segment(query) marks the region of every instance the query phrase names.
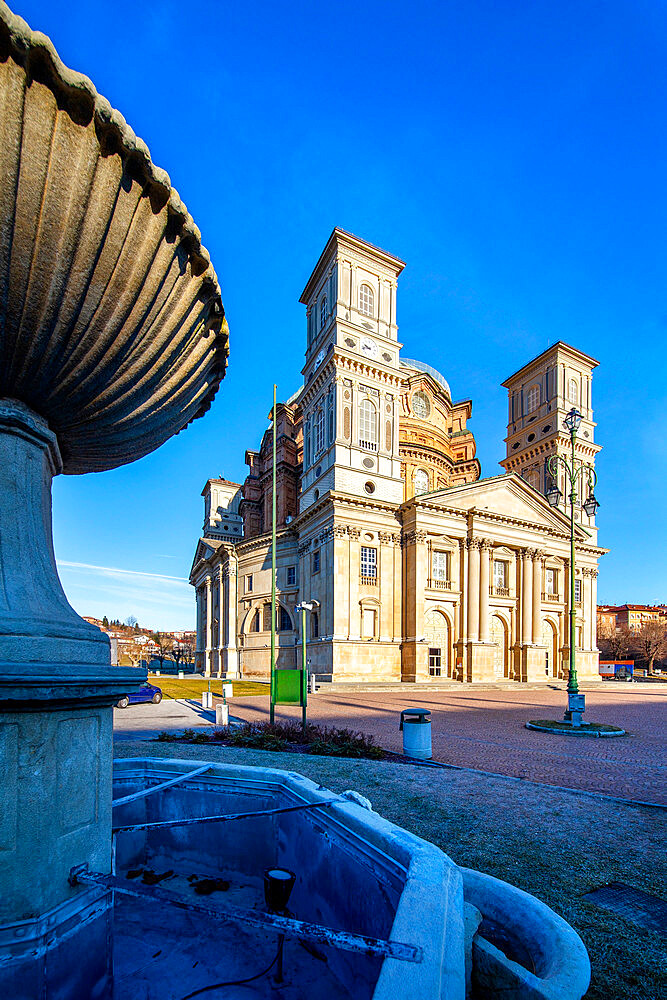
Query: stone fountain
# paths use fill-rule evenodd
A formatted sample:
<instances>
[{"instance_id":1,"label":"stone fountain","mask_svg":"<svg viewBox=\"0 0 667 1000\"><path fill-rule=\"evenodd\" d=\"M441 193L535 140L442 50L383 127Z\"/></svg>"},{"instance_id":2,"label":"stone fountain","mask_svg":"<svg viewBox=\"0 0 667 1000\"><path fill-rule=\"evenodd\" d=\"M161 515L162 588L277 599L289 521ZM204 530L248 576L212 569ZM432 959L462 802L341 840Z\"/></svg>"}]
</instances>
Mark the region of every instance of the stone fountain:
<instances>
[{"instance_id":1,"label":"stone fountain","mask_svg":"<svg viewBox=\"0 0 667 1000\"><path fill-rule=\"evenodd\" d=\"M143 671L111 666L108 637L76 615L66 598L57 575L51 532L51 478L112 469L148 454L207 410L225 372L229 341L218 282L199 232L165 172L153 165L147 148L86 77L64 67L47 36L34 32L0 1L0 764L3 772L0 805L0 995L15 998L104 996L110 987L110 891L68 884L71 867L83 863L107 871L111 854L112 704L143 681Z\"/></svg>"},{"instance_id":2,"label":"stone fountain","mask_svg":"<svg viewBox=\"0 0 667 1000\"><path fill-rule=\"evenodd\" d=\"M153 165L146 147L85 77L64 67L47 37L33 31L0 0L0 768L0 996L18 1000L108 999L113 989L113 895L134 900L116 913L119 980L116 998L190 996L216 988L252 984L257 997L274 995L267 972L286 963L294 974L285 997L391 1000L502 996L509 1000L580 1000L591 977L585 947L571 928L535 898L484 874L460 869L443 852L383 820L353 791L337 796L290 772L149 758L117 765L112 819L112 705L144 680L144 671L111 666L108 639L71 609L57 577L51 531L52 476L110 470L152 451L207 410L225 371L229 340L218 283L195 225L164 172ZM261 873L273 877L292 875L294 913L262 905ZM231 895L226 907L192 898L203 878ZM137 885L135 869L160 864L170 886ZM267 937L280 942L274 960L261 972ZM261 971L247 978L239 963L249 957ZM148 968L166 950L160 969ZM190 914L203 918L193 932Z\"/></svg>"}]
</instances>

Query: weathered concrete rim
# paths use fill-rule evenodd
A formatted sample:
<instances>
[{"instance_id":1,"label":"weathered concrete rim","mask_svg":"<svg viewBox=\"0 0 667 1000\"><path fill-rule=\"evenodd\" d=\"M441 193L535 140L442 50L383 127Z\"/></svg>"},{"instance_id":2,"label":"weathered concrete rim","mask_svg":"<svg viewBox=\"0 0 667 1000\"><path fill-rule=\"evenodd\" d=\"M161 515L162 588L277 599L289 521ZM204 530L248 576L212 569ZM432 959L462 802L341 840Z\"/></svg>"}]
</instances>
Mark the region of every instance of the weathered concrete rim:
<instances>
[{"instance_id":1,"label":"weathered concrete rim","mask_svg":"<svg viewBox=\"0 0 667 1000\"><path fill-rule=\"evenodd\" d=\"M534 973L509 958L480 932L474 943L484 952L486 970L500 970L498 995L525 996L551 998L578 998L584 995L591 980L591 966L586 948L578 933L561 917L541 900L519 888L485 873L462 867L464 898L481 912L483 917L489 918L503 926L515 939L525 945L537 967Z\"/></svg>"},{"instance_id":2,"label":"weathered concrete rim","mask_svg":"<svg viewBox=\"0 0 667 1000\"><path fill-rule=\"evenodd\" d=\"M168 203L169 212L180 225L190 261L196 261L197 269L204 274L203 281L212 285L212 291L221 300L219 283L208 252L201 242L201 233L178 193L173 187L168 173L154 164L147 146L143 140L135 134L120 112L112 107L108 100L99 94L89 77L71 69L62 62L50 38L42 32L32 30L25 20L12 12L4 0L0 0L0 60L11 58L52 90L59 102L75 122L87 124L94 119L97 128L108 136L123 159L132 161L132 167L152 194L163 204Z\"/></svg>"},{"instance_id":3,"label":"weathered concrete rim","mask_svg":"<svg viewBox=\"0 0 667 1000\"><path fill-rule=\"evenodd\" d=\"M615 737L627 736L627 732L622 729L610 726L608 731L593 730L579 730L564 723L558 728L542 725L538 722L529 721L525 723L525 728L554 735L562 735L571 737L590 738Z\"/></svg>"}]
</instances>

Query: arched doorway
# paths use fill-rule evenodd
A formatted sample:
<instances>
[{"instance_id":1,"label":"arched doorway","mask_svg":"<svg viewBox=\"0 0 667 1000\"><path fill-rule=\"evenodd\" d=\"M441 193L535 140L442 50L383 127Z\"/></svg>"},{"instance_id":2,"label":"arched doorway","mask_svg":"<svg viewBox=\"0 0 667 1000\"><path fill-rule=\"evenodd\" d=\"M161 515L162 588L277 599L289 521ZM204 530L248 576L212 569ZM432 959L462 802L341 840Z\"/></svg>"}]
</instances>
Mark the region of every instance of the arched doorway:
<instances>
[{"instance_id":1,"label":"arched doorway","mask_svg":"<svg viewBox=\"0 0 667 1000\"><path fill-rule=\"evenodd\" d=\"M450 651L451 639L449 622L443 613L435 609L430 609L425 616L424 634L428 650L428 669L430 677L451 677L451 656Z\"/></svg>"},{"instance_id":2,"label":"arched doorway","mask_svg":"<svg viewBox=\"0 0 667 1000\"><path fill-rule=\"evenodd\" d=\"M557 632L553 624L547 620L543 620L542 643L546 648L546 657L545 671L548 677L558 677L558 649Z\"/></svg>"},{"instance_id":3,"label":"arched doorway","mask_svg":"<svg viewBox=\"0 0 667 1000\"><path fill-rule=\"evenodd\" d=\"M509 677L508 662L508 643L507 628L503 619L498 615L493 615L491 621L491 641L495 644L494 659L494 676L496 680Z\"/></svg>"}]
</instances>

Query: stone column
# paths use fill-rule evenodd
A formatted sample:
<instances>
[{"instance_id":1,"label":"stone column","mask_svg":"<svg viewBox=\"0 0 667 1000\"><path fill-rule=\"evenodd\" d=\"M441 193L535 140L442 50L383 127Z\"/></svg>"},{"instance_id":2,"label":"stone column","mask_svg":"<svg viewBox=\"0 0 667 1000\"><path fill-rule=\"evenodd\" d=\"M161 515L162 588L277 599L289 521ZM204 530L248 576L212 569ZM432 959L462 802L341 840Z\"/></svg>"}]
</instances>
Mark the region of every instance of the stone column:
<instances>
[{"instance_id":1,"label":"stone column","mask_svg":"<svg viewBox=\"0 0 667 1000\"><path fill-rule=\"evenodd\" d=\"M479 592L480 580L480 542L476 539L468 539L469 563L467 600L468 604L468 641L473 642L479 641L479 628L480 596Z\"/></svg>"},{"instance_id":2,"label":"stone column","mask_svg":"<svg viewBox=\"0 0 667 1000\"><path fill-rule=\"evenodd\" d=\"M531 644L532 638L532 599L533 573L532 550L524 549L522 552L523 574L522 583L522 645L526 646Z\"/></svg>"},{"instance_id":3,"label":"stone column","mask_svg":"<svg viewBox=\"0 0 667 1000\"><path fill-rule=\"evenodd\" d=\"M236 569L236 559L230 552L223 576L224 589L221 594L220 617L221 672L226 676L235 677L239 676L238 665L237 634Z\"/></svg>"},{"instance_id":4,"label":"stone column","mask_svg":"<svg viewBox=\"0 0 667 1000\"><path fill-rule=\"evenodd\" d=\"M333 605L332 609L333 617L332 633L335 639L346 639L349 634L349 591L346 583L346 579L349 573L349 551L345 525L335 524L332 529L333 535ZM303 592L302 599L308 600L308 595Z\"/></svg>"},{"instance_id":5,"label":"stone column","mask_svg":"<svg viewBox=\"0 0 667 1000\"><path fill-rule=\"evenodd\" d=\"M196 647L195 651L196 661L201 656L203 647L203 608L202 603L203 601L201 589L199 586L196 590Z\"/></svg>"},{"instance_id":6,"label":"stone column","mask_svg":"<svg viewBox=\"0 0 667 1000\"><path fill-rule=\"evenodd\" d=\"M489 541L483 539L480 549L480 578L479 601L479 637L481 642L485 643L489 643L489 587L490 565L490 553L491 547Z\"/></svg>"},{"instance_id":7,"label":"stone column","mask_svg":"<svg viewBox=\"0 0 667 1000\"><path fill-rule=\"evenodd\" d=\"M349 537L349 564L348 568L349 578L349 617L348 626L350 639L361 639L361 624L359 598L360 564L360 540L361 531L357 528L348 526L347 530Z\"/></svg>"},{"instance_id":8,"label":"stone column","mask_svg":"<svg viewBox=\"0 0 667 1000\"><path fill-rule=\"evenodd\" d=\"M533 557L533 577L532 600L532 641L534 645L542 645L541 597L542 589L542 561L545 553L541 551L535 551Z\"/></svg>"},{"instance_id":9,"label":"stone column","mask_svg":"<svg viewBox=\"0 0 667 1000\"><path fill-rule=\"evenodd\" d=\"M222 649L225 642L226 610L225 593L225 581L222 561L218 567L217 580L218 600L217 604L218 608L218 620L217 643L214 655L214 672L218 675L222 675Z\"/></svg>"},{"instance_id":10,"label":"stone column","mask_svg":"<svg viewBox=\"0 0 667 1000\"><path fill-rule=\"evenodd\" d=\"M591 649L596 650L597 648L597 585L598 569L591 569L590 574L591 579L590 590L590 605L591 627Z\"/></svg>"},{"instance_id":11,"label":"stone column","mask_svg":"<svg viewBox=\"0 0 667 1000\"><path fill-rule=\"evenodd\" d=\"M204 662L205 666L205 676L211 676L211 662L213 642L212 588L212 579L210 573L205 580L206 614L206 637L205 658Z\"/></svg>"}]
</instances>

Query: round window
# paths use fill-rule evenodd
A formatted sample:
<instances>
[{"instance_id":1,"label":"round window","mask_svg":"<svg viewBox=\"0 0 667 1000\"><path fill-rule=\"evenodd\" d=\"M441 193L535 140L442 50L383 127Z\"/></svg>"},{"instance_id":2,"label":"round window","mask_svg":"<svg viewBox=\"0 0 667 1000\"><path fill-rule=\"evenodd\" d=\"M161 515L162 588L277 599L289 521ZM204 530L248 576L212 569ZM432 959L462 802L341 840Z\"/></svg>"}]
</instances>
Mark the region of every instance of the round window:
<instances>
[{"instance_id":1,"label":"round window","mask_svg":"<svg viewBox=\"0 0 667 1000\"><path fill-rule=\"evenodd\" d=\"M412 407L414 415L421 418L427 418L430 412L430 402L426 393L420 390L414 393L412 397Z\"/></svg>"},{"instance_id":2,"label":"round window","mask_svg":"<svg viewBox=\"0 0 667 1000\"><path fill-rule=\"evenodd\" d=\"M366 482L364 487L366 492L369 494L373 494L375 491L375 487L374 483L370 482Z\"/></svg>"}]
</instances>

